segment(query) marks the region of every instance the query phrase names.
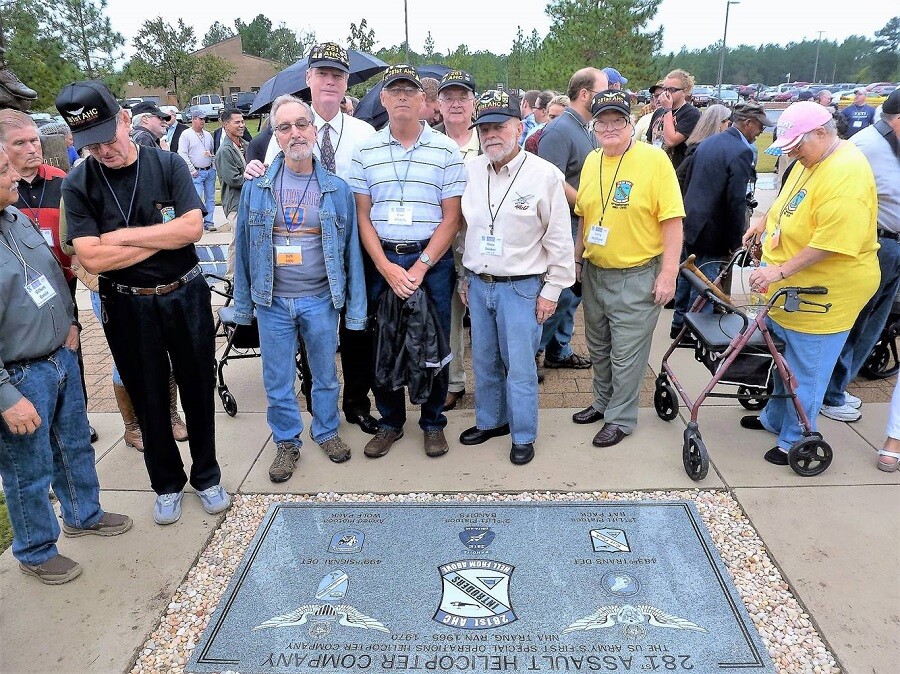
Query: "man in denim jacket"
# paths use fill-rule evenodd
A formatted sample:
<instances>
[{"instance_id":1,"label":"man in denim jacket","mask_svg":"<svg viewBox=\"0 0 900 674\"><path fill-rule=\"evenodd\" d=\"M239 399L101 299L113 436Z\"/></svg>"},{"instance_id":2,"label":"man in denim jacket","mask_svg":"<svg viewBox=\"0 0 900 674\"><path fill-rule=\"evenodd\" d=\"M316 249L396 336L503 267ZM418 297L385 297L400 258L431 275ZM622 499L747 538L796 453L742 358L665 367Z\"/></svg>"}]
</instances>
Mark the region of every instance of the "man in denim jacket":
<instances>
[{"instance_id":1,"label":"man in denim jacket","mask_svg":"<svg viewBox=\"0 0 900 674\"><path fill-rule=\"evenodd\" d=\"M300 335L305 343L312 379L312 421L310 435L336 464L350 459L351 451L338 434L339 386L335 362L340 311L346 303L346 327L363 331L366 323L366 293L354 198L345 182L330 172L312 156L317 136L310 107L293 96L280 96L271 107L272 126L281 150L263 177L245 182L238 211L236 235L235 302L235 322L250 325L255 307L259 330L264 382L268 400L267 418L278 451L268 473L272 482L283 482L291 477L300 453L303 425L296 398L294 360Z\"/></svg>"}]
</instances>

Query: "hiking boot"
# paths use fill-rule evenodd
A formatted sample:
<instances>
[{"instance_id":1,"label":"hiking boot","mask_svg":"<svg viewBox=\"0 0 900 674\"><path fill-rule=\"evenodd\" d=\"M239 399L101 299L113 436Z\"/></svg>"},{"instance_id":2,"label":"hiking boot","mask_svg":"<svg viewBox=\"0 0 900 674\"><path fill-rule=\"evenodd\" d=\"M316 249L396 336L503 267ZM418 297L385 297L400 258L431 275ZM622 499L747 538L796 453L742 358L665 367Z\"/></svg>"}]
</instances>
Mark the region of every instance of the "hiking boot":
<instances>
[{"instance_id":1,"label":"hiking boot","mask_svg":"<svg viewBox=\"0 0 900 674\"><path fill-rule=\"evenodd\" d=\"M424 431L424 449L427 456L434 458L447 453L449 449L443 429L430 429Z\"/></svg>"},{"instance_id":2,"label":"hiking boot","mask_svg":"<svg viewBox=\"0 0 900 674\"><path fill-rule=\"evenodd\" d=\"M564 368L571 369L587 369L591 367L591 360L572 352L568 357L560 360L551 360L545 356L544 361L544 367L551 369L560 369Z\"/></svg>"},{"instance_id":3,"label":"hiking boot","mask_svg":"<svg viewBox=\"0 0 900 674\"><path fill-rule=\"evenodd\" d=\"M280 483L286 481L292 477L298 458L299 460L301 447L298 441L279 441L276 446L276 456L269 469L269 476L271 481L275 483Z\"/></svg>"},{"instance_id":4,"label":"hiking boot","mask_svg":"<svg viewBox=\"0 0 900 674\"><path fill-rule=\"evenodd\" d=\"M144 447L141 428L139 424L129 395L124 386L114 383L113 387L117 405L123 420L125 429L124 434L124 441L127 447L135 449L140 452L144 452Z\"/></svg>"},{"instance_id":5,"label":"hiking boot","mask_svg":"<svg viewBox=\"0 0 900 674\"><path fill-rule=\"evenodd\" d=\"M338 436L334 437L319 443L321 448L331 461L335 463L341 463L351 459L351 448Z\"/></svg>"},{"instance_id":6,"label":"hiking boot","mask_svg":"<svg viewBox=\"0 0 900 674\"><path fill-rule=\"evenodd\" d=\"M231 504L231 498L220 485L214 485L206 489L196 492L202 503L204 510L209 514L217 514L227 509Z\"/></svg>"},{"instance_id":7,"label":"hiking boot","mask_svg":"<svg viewBox=\"0 0 900 674\"><path fill-rule=\"evenodd\" d=\"M372 458L378 458L386 455L391 448L392 444L403 437L403 431L398 431L385 427L381 427L372 439L366 445L364 449L365 456Z\"/></svg>"},{"instance_id":8,"label":"hiking boot","mask_svg":"<svg viewBox=\"0 0 900 674\"><path fill-rule=\"evenodd\" d=\"M184 442L188 440L188 432L186 426L177 409L177 387L174 376L170 375L169 383L170 399L170 421L174 439L178 442Z\"/></svg>"},{"instance_id":9,"label":"hiking boot","mask_svg":"<svg viewBox=\"0 0 900 674\"><path fill-rule=\"evenodd\" d=\"M175 523L180 519L182 511L181 505L183 496L183 491L174 493L161 494L157 496L154 507L154 513L153 517L155 522L160 525L166 525Z\"/></svg>"},{"instance_id":10,"label":"hiking boot","mask_svg":"<svg viewBox=\"0 0 900 674\"><path fill-rule=\"evenodd\" d=\"M820 409L820 414L834 420L846 422L854 422L860 419L862 415L860 411L846 403L839 406L822 405Z\"/></svg>"},{"instance_id":11,"label":"hiking boot","mask_svg":"<svg viewBox=\"0 0 900 674\"><path fill-rule=\"evenodd\" d=\"M546 374L544 366L542 360L543 352L538 352L535 356L535 362L537 374L538 384L543 383Z\"/></svg>"},{"instance_id":12,"label":"hiking boot","mask_svg":"<svg viewBox=\"0 0 900 674\"><path fill-rule=\"evenodd\" d=\"M38 578L42 583L50 585L60 585L69 582L81 574L82 568L78 563L58 553L57 555L38 565L30 565L20 562L19 567L22 573Z\"/></svg>"},{"instance_id":13,"label":"hiking boot","mask_svg":"<svg viewBox=\"0 0 900 674\"><path fill-rule=\"evenodd\" d=\"M105 512L97 523L90 527L84 528L71 527L63 522L62 528L64 535L68 537L79 537L87 535L110 536L114 536L124 533L130 529L133 523L131 518L125 515Z\"/></svg>"}]
</instances>

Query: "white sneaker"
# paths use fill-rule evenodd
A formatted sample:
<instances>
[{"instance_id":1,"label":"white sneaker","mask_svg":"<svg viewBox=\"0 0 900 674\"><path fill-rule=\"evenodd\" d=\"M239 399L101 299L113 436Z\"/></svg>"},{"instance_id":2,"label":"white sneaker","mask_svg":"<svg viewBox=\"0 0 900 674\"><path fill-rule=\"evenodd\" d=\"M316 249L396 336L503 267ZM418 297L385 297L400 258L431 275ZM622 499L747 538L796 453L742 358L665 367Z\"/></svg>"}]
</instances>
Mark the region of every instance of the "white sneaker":
<instances>
[{"instance_id":1,"label":"white sneaker","mask_svg":"<svg viewBox=\"0 0 900 674\"><path fill-rule=\"evenodd\" d=\"M859 420L862 416L861 412L848 404L838 406L821 405L820 414L834 420L846 422L853 422Z\"/></svg>"},{"instance_id":2,"label":"white sneaker","mask_svg":"<svg viewBox=\"0 0 900 674\"><path fill-rule=\"evenodd\" d=\"M844 405L850 407L854 409L860 409L862 403L861 399L845 391L844 394Z\"/></svg>"}]
</instances>

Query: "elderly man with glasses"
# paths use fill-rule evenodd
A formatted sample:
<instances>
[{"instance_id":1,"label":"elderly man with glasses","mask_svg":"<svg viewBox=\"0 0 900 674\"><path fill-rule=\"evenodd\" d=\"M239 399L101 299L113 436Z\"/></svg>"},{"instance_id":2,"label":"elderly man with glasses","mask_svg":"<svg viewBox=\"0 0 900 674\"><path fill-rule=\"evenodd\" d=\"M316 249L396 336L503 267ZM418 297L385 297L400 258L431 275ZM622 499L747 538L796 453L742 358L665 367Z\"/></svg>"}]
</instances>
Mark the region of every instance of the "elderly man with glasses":
<instances>
[{"instance_id":1,"label":"elderly man with glasses","mask_svg":"<svg viewBox=\"0 0 900 674\"><path fill-rule=\"evenodd\" d=\"M351 451L339 434L338 398L340 389L335 362L340 312L345 306L348 329L363 330L366 324L366 303L361 251L357 232L355 202L346 182L328 171L313 153L317 132L311 107L293 96L280 96L273 102L271 116L274 133L282 149L262 178L247 181L241 194L236 228L235 321L250 325L255 308L258 322L264 381L268 403L267 418L277 450L269 471L270 480L277 483L291 478L300 453L303 424L295 393L296 372L292 365L300 337L304 341L312 379L312 421L310 436L336 464L350 459Z\"/></svg>"},{"instance_id":2,"label":"elderly man with glasses","mask_svg":"<svg viewBox=\"0 0 900 674\"><path fill-rule=\"evenodd\" d=\"M661 307L673 298L682 244L683 202L674 169L662 150L633 140L627 93L611 89L595 95L592 102L592 127L601 147L589 154L584 163L576 204L582 232L576 243L576 272L583 285L586 338L593 367L594 403L572 416L575 423L584 424L605 420L592 442L595 447L613 446L635 431L641 385L649 355L653 333Z\"/></svg>"}]
</instances>

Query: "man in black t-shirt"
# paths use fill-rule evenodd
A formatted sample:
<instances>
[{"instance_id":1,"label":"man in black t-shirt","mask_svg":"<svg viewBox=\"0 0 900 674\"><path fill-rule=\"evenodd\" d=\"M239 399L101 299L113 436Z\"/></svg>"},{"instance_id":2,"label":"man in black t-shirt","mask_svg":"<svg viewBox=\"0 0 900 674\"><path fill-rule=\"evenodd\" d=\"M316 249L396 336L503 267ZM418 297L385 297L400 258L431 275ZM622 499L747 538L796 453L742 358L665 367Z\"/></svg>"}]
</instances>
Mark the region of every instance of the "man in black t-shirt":
<instances>
[{"instance_id":1,"label":"man in black t-shirt","mask_svg":"<svg viewBox=\"0 0 900 674\"><path fill-rule=\"evenodd\" d=\"M701 112L689 102L695 79L684 70L674 70L667 75L658 100L659 107L653 114L648 132L648 141L664 149L670 158L676 171L684 159L686 151L686 139L690 136L701 116Z\"/></svg>"},{"instance_id":2,"label":"man in black t-shirt","mask_svg":"<svg viewBox=\"0 0 900 674\"><path fill-rule=\"evenodd\" d=\"M86 148L91 156L67 175L62 187L68 225L68 237L84 269L99 275L103 326L114 358L133 403L143 433L145 461L156 498L154 520L159 524L172 524L180 518L183 489L188 480L171 430L169 403L170 364L182 396L192 460L190 479L208 514L220 513L230 505L230 498L219 485L221 474L216 458L214 428L214 333L209 288L201 274L194 244L202 235L203 210L184 161L177 155L152 147L137 146L129 137L129 117L102 82L87 81L66 85L56 99L56 106L72 130L76 149Z\"/></svg>"}]
</instances>

